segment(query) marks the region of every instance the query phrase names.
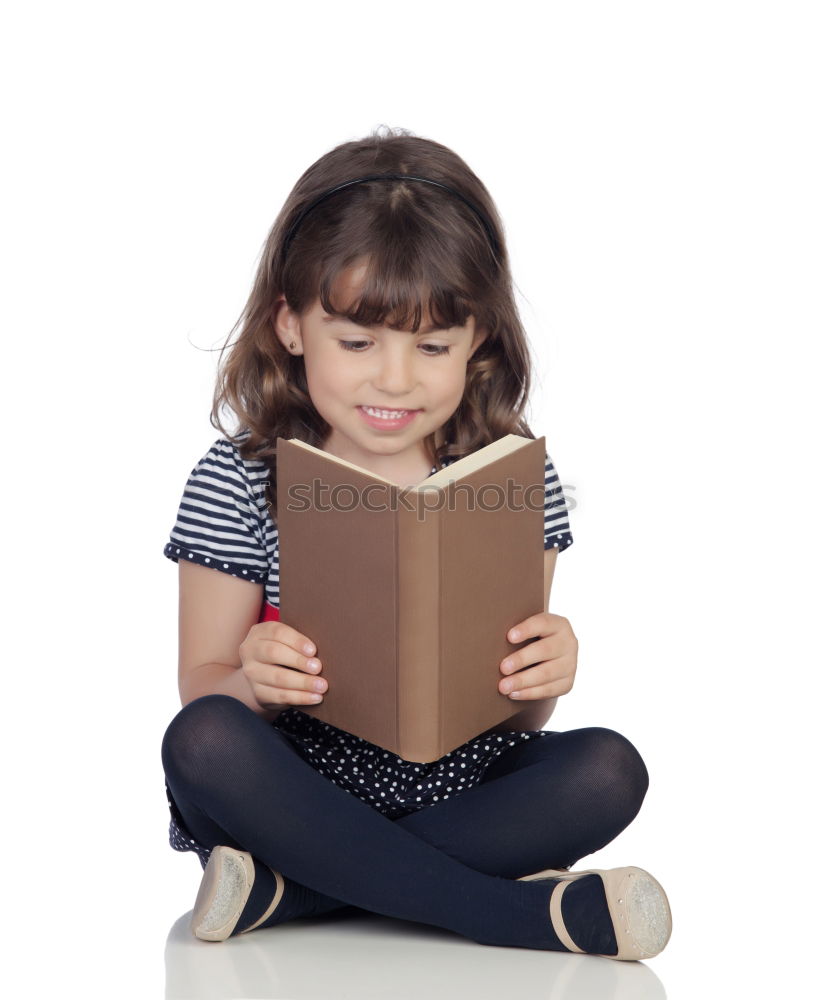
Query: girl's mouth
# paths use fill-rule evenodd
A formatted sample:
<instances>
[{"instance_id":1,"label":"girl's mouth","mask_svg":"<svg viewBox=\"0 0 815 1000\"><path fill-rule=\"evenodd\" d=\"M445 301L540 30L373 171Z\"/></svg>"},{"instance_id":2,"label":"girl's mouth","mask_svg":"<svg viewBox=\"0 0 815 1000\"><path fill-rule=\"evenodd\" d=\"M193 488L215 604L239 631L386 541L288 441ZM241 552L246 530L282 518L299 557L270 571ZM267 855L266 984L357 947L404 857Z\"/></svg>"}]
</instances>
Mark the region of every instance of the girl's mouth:
<instances>
[{"instance_id":1,"label":"girl's mouth","mask_svg":"<svg viewBox=\"0 0 815 1000\"><path fill-rule=\"evenodd\" d=\"M408 425L420 410L389 410L370 407L357 406L356 408L368 425L378 429L391 430L400 429Z\"/></svg>"}]
</instances>

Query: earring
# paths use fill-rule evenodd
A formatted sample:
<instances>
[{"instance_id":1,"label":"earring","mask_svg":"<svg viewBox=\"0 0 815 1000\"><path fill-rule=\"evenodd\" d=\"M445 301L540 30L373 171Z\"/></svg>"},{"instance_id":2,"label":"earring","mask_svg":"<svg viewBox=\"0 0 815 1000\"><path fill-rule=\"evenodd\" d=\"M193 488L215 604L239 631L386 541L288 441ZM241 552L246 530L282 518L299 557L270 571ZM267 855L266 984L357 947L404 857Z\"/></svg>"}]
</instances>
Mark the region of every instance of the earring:
<instances>
[{"instance_id":1,"label":"earring","mask_svg":"<svg viewBox=\"0 0 815 1000\"><path fill-rule=\"evenodd\" d=\"M296 345L296 342L292 341L289 348L294 349Z\"/></svg>"}]
</instances>

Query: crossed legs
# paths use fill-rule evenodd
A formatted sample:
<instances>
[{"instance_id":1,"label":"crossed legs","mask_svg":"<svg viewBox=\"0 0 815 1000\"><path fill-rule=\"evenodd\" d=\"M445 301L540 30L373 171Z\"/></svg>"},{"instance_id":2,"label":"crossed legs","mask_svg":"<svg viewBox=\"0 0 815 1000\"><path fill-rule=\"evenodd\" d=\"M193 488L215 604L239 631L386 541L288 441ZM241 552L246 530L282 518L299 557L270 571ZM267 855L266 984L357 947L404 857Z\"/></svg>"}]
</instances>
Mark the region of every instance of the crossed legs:
<instances>
[{"instance_id":1,"label":"crossed legs","mask_svg":"<svg viewBox=\"0 0 815 1000\"><path fill-rule=\"evenodd\" d=\"M296 883L330 900L383 914L443 927L483 943L564 950L545 915L552 882L515 882L519 876L546 867L564 867L607 844L636 816L648 785L647 770L635 748L622 736L608 729L592 728L554 734L513 746L489 766L481 785L393 821L323 777L296 753L286 738L237 699L211 694L187 705L172 719L161 747L167 784L192 835L206 845L224 844L242 849Z\"/></svg>"}]
</instances>

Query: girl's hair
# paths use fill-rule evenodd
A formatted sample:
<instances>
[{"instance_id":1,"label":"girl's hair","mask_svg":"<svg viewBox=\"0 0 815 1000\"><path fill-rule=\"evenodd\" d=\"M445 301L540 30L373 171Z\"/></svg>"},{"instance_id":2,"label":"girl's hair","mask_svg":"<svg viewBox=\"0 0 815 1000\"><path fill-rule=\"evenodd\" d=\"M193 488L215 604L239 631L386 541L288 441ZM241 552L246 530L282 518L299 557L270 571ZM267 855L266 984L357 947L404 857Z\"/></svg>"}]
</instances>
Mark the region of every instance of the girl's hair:
<instances>
[{"instance_id":1,"label":"girl's hair","mask_svg":"<svg viewBox=\"0 0 815 1000\"><path fill-rule=\"evenodd\" d=\"M249 299L222 349L210 423L237 447L243 459L266 461L270 471L264 497L271 515L277 519L276 439L295 437L319 448L332 429L313 406L308 392L303 357L291 355L277 337L273 324L275 302L282 292L294 313L301 314L319 300L326 311L365 326L385 324L417 333L425 314L440 326L463 326L472 313L476 328L486 328L487 336L468 362L462 402L441 430L441 445L431 433L424 442L428 458L440 468L443 458L464 456L510 433L535 438L523 416L529 398L531 363L525 331L517 312L501 220L487 189L461 158L445 146L402 130L377 130L369 136L337 146L310 166L296 183L267 236ZM478 216L458 198L432 184L394 180L352 185L328 198L307 214L296 232L284 260L280 250L293 221L306 205L333 186L367 174L392 172L417 175L452 186L476 205L491 223L497 237L497 258ZM331 302L334 283L346 268L366 263L366 282L357 300L343 311ZM219 411L227 405L238 418L240 428L231 436L220 422ZM236 329L241 331L225 361L222 355Z\"/></svg>"}]
</instances>

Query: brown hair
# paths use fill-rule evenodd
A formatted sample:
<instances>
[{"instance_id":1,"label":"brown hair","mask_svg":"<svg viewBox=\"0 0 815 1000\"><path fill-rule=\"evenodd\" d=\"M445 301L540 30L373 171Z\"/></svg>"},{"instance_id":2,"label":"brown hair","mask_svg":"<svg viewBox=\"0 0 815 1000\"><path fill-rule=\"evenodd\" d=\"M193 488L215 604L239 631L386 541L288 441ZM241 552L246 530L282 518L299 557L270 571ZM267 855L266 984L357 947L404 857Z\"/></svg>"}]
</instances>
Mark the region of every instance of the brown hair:
<instances>
[{"instance_id":1,"label":"brown hair","mask_svg":"<svg viewBox=\"0 0 815 1000\"><path fill-rule=\"evenodd\" d=\"M276 519L276 437L297 438L319 448L331 429L312 404L307 387L303 357L291 355L281 343L273 327L275 303L282 293L294 313L305 312L319 298L324 310L368 327L385 323L417 333L425 312L440 326L463 326L471 313L488 335L468 362L463 400L441 430L441 445L432 433L424 440L427 455L439 468L446 457L462 457L510 433L535 438L523 417L529 398L531 363L526 335L517 311L500 216L486 188L460 157L443 145L402 130L387 129L337 146L310 166L297 181L267 236L250 296L229 337L240 327L240 333L225 361L222 350L210 422L235 444L244 459L266 461L270 474L265 497L270 514ZM458 198L433 184L395 180L353 185L329 197L305 216L283 260L281 248L293 221L306 205L333 186L363 175L387 172L411 174L448 184L474 203L489 220L498 239L497 257L476 214ZM367 264L365 285L352 311L341 311L331 303L332 288L339 274L362 260ZM221 424L218 412L227 405L239 419L239 429L231 436Z\"/></svg>"}]
</instances>

